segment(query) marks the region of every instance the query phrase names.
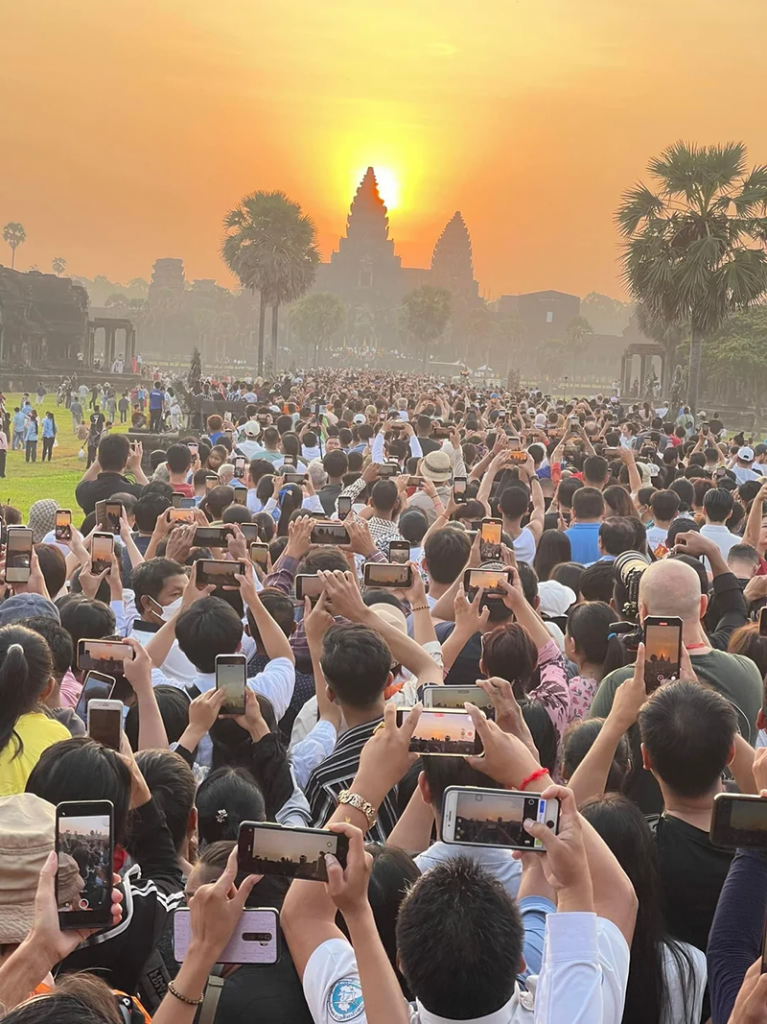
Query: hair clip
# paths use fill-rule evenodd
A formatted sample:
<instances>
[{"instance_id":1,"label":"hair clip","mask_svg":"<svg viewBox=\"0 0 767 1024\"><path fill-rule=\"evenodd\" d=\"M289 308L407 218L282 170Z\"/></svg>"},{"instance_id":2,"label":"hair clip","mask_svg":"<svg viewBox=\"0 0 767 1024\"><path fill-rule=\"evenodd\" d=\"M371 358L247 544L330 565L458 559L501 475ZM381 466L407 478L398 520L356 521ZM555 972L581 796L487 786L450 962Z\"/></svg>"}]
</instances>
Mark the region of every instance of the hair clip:
<instances>
[{"instance_id":1,"label":"hair clip","mask_svg":"<svg viewBox=\"0 0 767 1024\"><path fill-rule=\"evenodd\" d=\"M216 822L221 824L227 821L228 817L228 811L225 809L219 809L216 813Z\"/></svg>"},{"instance_id":2,"label":"hair clip","mask_svg":"<svg viewBox=\"0 0 767 1024\"><path fill-rule=\"evenodd\" d=\"M24 649L21 644L17 643L12 643L7 649L6 654L17 651L24 655Z\"/></svg>"}]
</instances>

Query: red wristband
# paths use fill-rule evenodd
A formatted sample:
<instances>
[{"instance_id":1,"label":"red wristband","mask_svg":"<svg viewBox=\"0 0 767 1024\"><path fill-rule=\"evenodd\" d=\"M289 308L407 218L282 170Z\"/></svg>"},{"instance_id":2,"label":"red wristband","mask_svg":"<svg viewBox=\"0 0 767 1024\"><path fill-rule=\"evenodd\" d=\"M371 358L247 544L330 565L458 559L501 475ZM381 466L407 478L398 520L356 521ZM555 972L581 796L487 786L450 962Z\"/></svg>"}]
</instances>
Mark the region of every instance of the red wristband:
<instances>
[{"instance_id":1,"label":"red wristband","mask_svg":"<svg viewBox=\"0 0 767 1024\"><path fill-rule=\"evenodd\" d=\"M519 791L524 791L529 784L539 778L549 774L548 769L543 768L539 768L522 781L522 783L517 787Z\"/></svg>"}]
</instances>

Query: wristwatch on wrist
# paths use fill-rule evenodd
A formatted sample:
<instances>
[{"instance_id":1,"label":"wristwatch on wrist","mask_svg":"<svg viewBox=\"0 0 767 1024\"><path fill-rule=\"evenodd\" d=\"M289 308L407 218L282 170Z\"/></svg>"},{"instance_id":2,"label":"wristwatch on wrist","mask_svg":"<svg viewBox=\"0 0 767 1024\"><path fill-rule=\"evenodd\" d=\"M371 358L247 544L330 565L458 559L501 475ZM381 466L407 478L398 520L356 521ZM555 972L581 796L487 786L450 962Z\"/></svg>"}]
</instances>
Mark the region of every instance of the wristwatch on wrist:
<instances>
[{"instance_id":1,"label":"wristwatch on wrist","mask_svg":"<svg viewBox=\"0 0 767 1024\"><path fill-rule=\"evenodd\" d=\"M377 820L377 813L372 804L360 795L349 790L343 790L338 797L338 801L339 805L349 805L364 814L367 819L368 830L372 829Z\"/></svg>"}]
</instances>

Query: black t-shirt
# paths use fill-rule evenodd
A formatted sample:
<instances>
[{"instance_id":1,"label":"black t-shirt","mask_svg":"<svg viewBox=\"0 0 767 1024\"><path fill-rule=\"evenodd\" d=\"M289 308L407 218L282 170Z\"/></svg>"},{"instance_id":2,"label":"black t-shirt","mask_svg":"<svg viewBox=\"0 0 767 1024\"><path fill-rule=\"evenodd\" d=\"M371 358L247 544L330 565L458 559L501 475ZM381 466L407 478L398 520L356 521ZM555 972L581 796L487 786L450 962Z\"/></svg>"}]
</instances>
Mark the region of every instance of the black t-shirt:
<instances>
[{"instance_id":1,"label":"black t-shirt","mask_svg":"<svg viewBox=\"0 0 767 1024\"><path fill-rule=\"evenodd\" d=\"M280 961L273 965L243 965L226 978L215 1017L216 1024L312 1024L312 1017L304 997L302 985L283 938Z\"/></svg>"},{"instance_id":2,"label":"black t-shirt","mask_svg":"<svg viewBox=\"0 0 767 1024\"><path fill-rule=\"evenodd\" d=\"M113 472L102 472L94 480L82 481L77 486L75 493L76 500L86 515L95 510L96 503L101 500L108 500L112 495L122 492L133 494L137 498L141 497L142 485L131 482L121 474Z\"/></svg>"},{"instance_id":3,"label":"black t-shirt","mask_svg":"<svg viewBox=\"0 0 767 1024\"><path fill-rule=\"evenodd\" d=\"M343 484L326 484L321 489L317 495L322 505L325 515L331 516L335 510L336 501L343 488Z\"/></svg>"},{"instance_id":4,"label":"black t-shirt","mask_svg":"<svg viewBox=\"0 0 767 1024\"><path fill-rule=\"evenodd\" d=\"M733 852L719 849L711 844L708 833L676 817L662 816L657 822L656 841L659 871L666 929L672 937L691 944L705 952L709 933L721 890L728 873Z\"/></svg>"},{"instance_id":5,"label":"black t-shirt","mask_svg":"<svg viewBox=\"0 0 767 1024\"><path fill-rule=\"evenodd\" d=\"M420 437L419 435L417 439L422 449L424 457L425 456L435 451L441 450L442 446L441 443L434 440L428 437Z\"/></svg>"}]
</instances>

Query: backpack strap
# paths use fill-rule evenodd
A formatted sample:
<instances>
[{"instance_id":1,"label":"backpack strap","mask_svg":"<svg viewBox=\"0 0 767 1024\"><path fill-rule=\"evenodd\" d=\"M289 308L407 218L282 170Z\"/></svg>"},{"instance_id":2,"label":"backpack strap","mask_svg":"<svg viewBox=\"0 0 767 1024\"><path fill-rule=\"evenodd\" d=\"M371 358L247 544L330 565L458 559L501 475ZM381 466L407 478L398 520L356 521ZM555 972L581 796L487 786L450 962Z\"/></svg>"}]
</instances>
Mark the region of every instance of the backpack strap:
<instances>
[{"instance_id":1,"label":"backpack strap","mask_svg":"<svg viewBox=\"0 0 767 1024\"><path fill-rule=\"evenodd\" d=\"M215 965L214 972L209 976L203 1001L198 1020L198 1024L214 1024L218 1006L225 980L220 973L222 969L221 965Z\"/></svg>"}]
</instances>

